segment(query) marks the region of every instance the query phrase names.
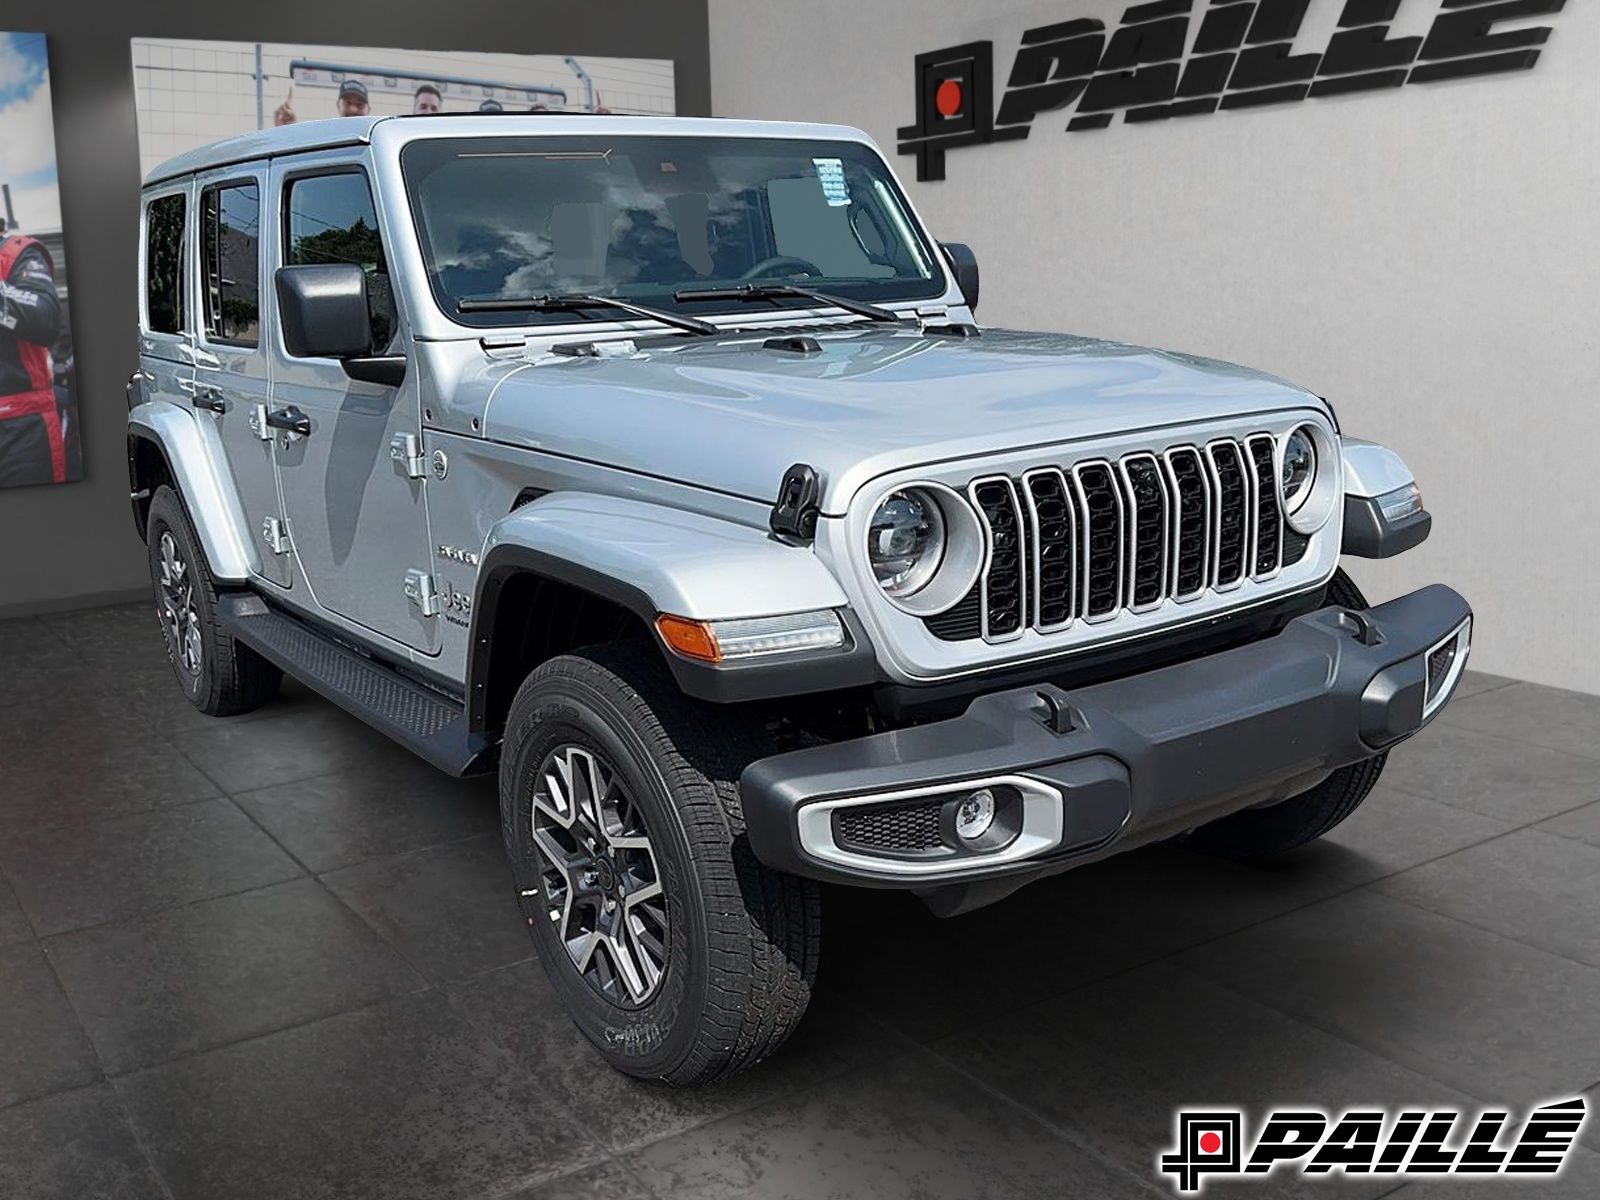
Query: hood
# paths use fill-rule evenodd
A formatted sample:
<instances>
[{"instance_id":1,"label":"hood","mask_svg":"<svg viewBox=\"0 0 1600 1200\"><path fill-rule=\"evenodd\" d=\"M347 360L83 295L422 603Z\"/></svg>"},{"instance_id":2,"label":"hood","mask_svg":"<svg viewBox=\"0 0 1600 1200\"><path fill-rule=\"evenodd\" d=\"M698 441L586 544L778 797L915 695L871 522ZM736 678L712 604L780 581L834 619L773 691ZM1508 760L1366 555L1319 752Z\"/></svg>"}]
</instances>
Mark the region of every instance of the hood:
<instances>
[{"instance_id":1,"label":"hood","mask_svg":"<svg viewBox=\"0 0 1600 1200\"><path fill-rule=\"evenodd\" d=\"M898 329L849 327L841 332L813 331L821 352L797 353L762 345L782 329L690 340L663 338L602 348L601 357L545 356L498 378L484 418L487 437L679 481L763 502L772 500L787 467L808 462L822 477L825 512L839 513L859 486L886 471L1116 433L1296 407L1324 407L1304 390L1255 370L1186 355L1065 335L992 330L970 339Z\"/></svg>"}]
</instances>

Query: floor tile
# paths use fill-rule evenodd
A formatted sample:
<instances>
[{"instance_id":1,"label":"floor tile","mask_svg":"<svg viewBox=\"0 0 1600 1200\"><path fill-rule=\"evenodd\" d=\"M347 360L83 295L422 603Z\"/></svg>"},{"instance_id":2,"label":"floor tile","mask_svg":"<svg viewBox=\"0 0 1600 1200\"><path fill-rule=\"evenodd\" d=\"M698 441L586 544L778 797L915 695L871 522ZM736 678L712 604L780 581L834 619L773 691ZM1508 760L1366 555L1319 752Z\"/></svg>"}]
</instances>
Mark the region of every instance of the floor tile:
<instances>
[{"instance_id":1,"label":"floor tile","mask_svg":"<svg viewBox=\"0 0 1600 1200\"><path fill-rule=\"evenodd\" d=\"M250 722L218 724L215 728L172 735L172 743L226 793L235 794L329 774L408 752L332 704L323 702L321 706L304 708L285 715L264 715Z\"/></svg>"},{"instance_id":2,"label":"floor tile","mask_svg":"<svg viewBox=\"0 0 1600 1200\"><path fill-rule=\"evenodd\" d=\"M564 1116L564 1098L456 1012L439 992L430 992L251 1040L120 1078L114 1084L177 1200L309 1200L365 1196L394 1200L475 1200L514 1191L600 1161L604 1156L593 1140Z\"/></svg>"},{"instance_id":3,"label":"floor tile","mask_svg":"<svg viewBox=\"0 0 1600 1200\"><path fill-rule=\"evenodd\" d=\"M436 982L477 973L532 957L534 949L521 913L499 832L492 835L365 863L323 876L323 883Z\"/></svg>"},{"instance_id":4,"label":"floor tile","mask_svg":"<svg viewBox=\"0 0 1600 1200\"><path fill-rule=\"evenodd\" d=\"M1049 913L1063 927L1083 927L1105 937L1126 954L1145 961L1228 933L1350 888L1350 880L1316 862L1280 859L1247 865L1167 845L1158 845L1093 864L1018 893L1014 899L1030 902L1033 912L1019 924L1018 934L1032 936L1027 920Z\"/></svg>"},{"instance_id":5,"label":"floor tile","mask_svg":"<svg viewBox=\"0 0 1600 1200\"><path fill-rule=\"evenodd\" d=\"M1365 890L1332 899L1186 953L1178 961L1205 975L1489 1102L1531 1102L1587 1086L1600 1078L1600 971L1402 902Z\"/></svg>"},{"instance_id":6,"label":"floor tile","mask_svg":"<svg viewBox=\"0 0 1600 1200\"><path fill-rule=\"evenodd\" d=\"M1500 835L1516 827L1513 821L1479 814L1410 794L1381 782L1355 812L1323 837L1284 855L1276 861L1285 868L1301 866L1331 872L1358 884L1387 876Z\"/></svg>"},{"instance_id":7,"label":"floor tile","mask_svg":"<svg viewBox=\"0 0 1600 1200\"><path fill-rule=\"evenodd\" d=\"M319 873L377 858L500 831L497 785L492 777L468 780L454 779L423 761L399 751L393 758L362 768L238 795L235 800L310 870Z\"/></svg>"},{"instance_id":8,"label":"floor tile","mask_svg":"<svg viewBox=\"0 0 1600 1200\"><path fill-rule=\"evenodd\" d=\"M1527 683L1518 683L1450 703L1441 715L1441 720L1457 727L1479 731L1600 760L1600 741L1595 732L1600 729L1600 695L1592 695Z\"/></svg>"},{"instance_id":9,"label":"floor tile","mask_svg":"<svg viewBox=\"0 0 1600 1200\"><path fill-rule=\"evenodd\" d=\"M1600 848L1600 801L1550 819L1536 826L1541 831L1586 842Z\"/></svg>"},{"instance_id":10,"label":"floor tile","mask_svg":"<svg viewBox=\"0 0 1600 1200\"><path fill-rule=\"evenodd\" d=\"M0 844L0 863L40 937L107 921L134 917L149 911L278 882L303 874L299 867L248 818L224 798L108 820L17 831Z\"/></svg>"},{"instance_id":11,"label":"floor tile","mask_svg":"<svg viewBox=\"0 0 1600 1200\"><path fill-rule=\"evenodd\" d=\"M1600 848L1533 830L1522 830L1399 874L1375 885L1379 891L1532 945L1600 967Z\"/></svg>"},{"instance_id":12,"label":"floor tile","mask_svg":"<svg viewBox=\"0 0 1600 1200\"><path fill-rule=\"evenodd\" d=\"M936 1051L1080 1140L1106 1160L1134 1172L1149 1170L1159 1154L1174 1146L1173 1109L1211 1105L1245 1109L1256 1120L1276 1104L1310 1104L1329 1109L1397 1103L1461 1103L1465 1097L1442 1084L1187 971L1164 964L1154 964L992 1022L934 1046ZM1271 1195L1313 1197L1327 1192L1326 1182L1297 1183L1287 1176L1274 1178ZM1337 1194L1377 1196L1395 1188L1393 1179L1373 1185L1339 1188ZM1206 1193L1233 1194L1235 1190L1212 1183ZM1237 1195L1256 1194L1250 1187L1240 1187Z\"/></svg>"},{"instance_id":13,"label":"floor tile","mask_svg":"<svg viewBox=\"0 0 1600 1200\"><path fill-rule=\"evenodd\" d=\"M88 1200L93 1197L120 1200L163 1200L164 1192L131 1131L109 1086L101 1085L59 1094L0 1111L0 1196L29 1200Z\"/></svg>"},{"instance_id":14,"label":"floor tile","mask_svg":"<svg viewBox=\"0 0 1600 1200\"><path fill-rule=\"evenodd\" d=\"M23 830L143 812L218 796L216 786L172 747L159 738L102 729L66 754L60 749L59 728L34 740L18 730L13 741L0 731L0 829ZM5 713L0 711L0 726L5 725Z\"/></svg>"},{"instance_id":15,"label":"floor tile","mask_svg":"<svg viewBox=\"0 0 1600 1200\"><path fill-rule=\"evenodd\" d=\"M0 1107L98 1080L102 1075L91 1047L39 946L31 942L0 948ZM7 1157L0 1151L0 1165Z\"/></svg>"},{"instance_id":16,"label":"floor tile","mask_svg":"<svg viewBox=\"0 0 1600 1200\"><path fill-rule=\"evenodd\" d=\"M6 880L0 875L0 946L27 940L33 936L31 929Z\"/></svg>"},{"instance_id":17,"label":"floor tile","mask_svg":"<svg viewBox=\"0 0 1600 1200\"><path fill-rule=\"evenodd\" d=\"M807 1200L825 1196L867 1200L972 1200L976 1198L1157 1197L1157 1185L1103 1163L927 1055L920 1052L841 1078L822 1088L780 1099L645 1148L623 1159L656 1194L682 1200L733 1198Z\"/></svg>"},{"instance_id":18,"label":"floor tile","mask_svg":"<svg viewBox=\"0 0 1600 1200\"><path fill-rule=\"evenodd\" d=\"M390 998L426 986L423 979L315 880L300 880L190 905L131 922L120 922L47 939L45 948L108 1073L119 1073Z\"/></svg>"},{"instance_id":19,"label":"floor tile","mask_svg":"<svg viewBox=\"0 0 1600 1200\"><path fill-rule=\"evenodd\" d=\"M1383 777L1385 784L1435 801L1517 823L1540 820L1600 799L1600 761L1437 722L1391 752ZM1491 691L1486 698L1502 694Z\"/></svg>"},{"instance_id":20,"label":"floor tile","mask_svg":"<svg viewBox=\"0 0 1600 1200\"><path fill-rule=\"evenodd\" d=\"M607 1160L592 1167L530 1189L519 1191L503 1200L655 1200L654 1196L635 1175L622 1164L614 1160Z\"/></svg>"},{"instance_id":21,"label":"floor tile","mask_svg":"<svg viewBox=\"0 0 1600 1200\"><path fill-rule=\"evenodd\" d=\"M1517 683L1516 679L1471 670L1467 670L1463 674L1450 701L1451 704L1466 697Z\"/></svg>"},{"instance_id":22,"label":"floor tile","mask_svg":"<svg viewBox=\"0 0 1600 1200\"><path fill-rule=\"evenodd\" d=\"M1029 886L996 904L957 917L938 918L910 893L857 889L830 889L824 906L825 940L819 975L822 986L835 989L914 1039L930 1040L1129 967L1142 960L1140 950L1103 933L1053 880Z\"/></svg>"},{"instance_id":23,"label":"floor tile","mask_svg":"<svg viewBox=\"0 0 1600 1200\"><path fill-rule=\"evenodd\" d=\"M819 988L803 1021L791 1039L765 1062L727 1081L706 1087L681 1089L628 1077L612 1069L571 1022L538 962L528 962L478 977L449 989L454 1003L518 1060L568 1097L572 1118L611 1150L622 1150L663 1138L783 1094L795 1092L858 1067L911 1051L911 1043L866 1016L836 993Z\"/></svg>"},{"instance_id":24,"label":"floor tile","mask_svg":"<svg viewBox=\"0 0 1600 1200\"><path fill-rule=\"evenodd\" d=\"M73 669L77 657L36 618L0 620L0 710L29 703L29 698Z\"/></svg>"}]
</instances>

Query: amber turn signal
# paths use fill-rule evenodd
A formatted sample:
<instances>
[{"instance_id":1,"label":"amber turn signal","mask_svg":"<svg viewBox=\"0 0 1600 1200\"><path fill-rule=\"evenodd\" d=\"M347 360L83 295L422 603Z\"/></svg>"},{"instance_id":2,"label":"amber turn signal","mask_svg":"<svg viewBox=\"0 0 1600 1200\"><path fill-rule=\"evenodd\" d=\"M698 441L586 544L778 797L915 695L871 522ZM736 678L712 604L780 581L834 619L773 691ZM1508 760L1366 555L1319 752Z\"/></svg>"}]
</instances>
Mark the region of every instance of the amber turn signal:
<instances>
[{"instance_id":1,"label":"amber turn signal","mask_svg":"<svg viewBox=\"0 0 1600 1200\"><path fill-rule=\"evenodd\" d=\"M686 658L714 664L721 662L722 656L717 640L706 623L666 614L656 616L655 625L660 635L669 648Z\"/></svg>"}]
</instances>

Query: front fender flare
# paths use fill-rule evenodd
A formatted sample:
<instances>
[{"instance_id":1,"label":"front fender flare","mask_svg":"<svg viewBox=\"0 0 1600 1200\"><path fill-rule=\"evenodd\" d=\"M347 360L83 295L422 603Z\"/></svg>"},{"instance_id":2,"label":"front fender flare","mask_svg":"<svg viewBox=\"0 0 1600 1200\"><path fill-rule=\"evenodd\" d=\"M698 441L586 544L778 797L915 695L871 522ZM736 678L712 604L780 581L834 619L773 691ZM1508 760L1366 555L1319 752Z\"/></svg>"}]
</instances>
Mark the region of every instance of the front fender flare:
<instances>
[{"instance_id":1,"label":"front fender flare","mask_svg":"<svg viewBox=\"0 0 1600 1200\"><path fill-rule=\"evenodd\" d=\"M260 572L260 562L226 464L198 426L194 414L168 402L154 401L139 404L129 412L128 437L148 439L160 449L209 565L212 576L220 582L241 583Z\"/></svg>"},{"instance_id":2,"label":"front fender flare","mask_svg":"<svg viewBox=\"0 0 1600 1200\"><path fill-rule=\"evenodd\" d=\"M841 612L852 637L849 649L820 656L714 667L690 662L664 651L679 685L691 695L724 702L857 686L875 680L875 658L837 580L810 549L784 544L757 528L643 501L586 493L557 493L522 506L500 520L490 531L481 557L473 606L473 629L467 670L469 721L476 728L483 719L498 601L506 583L520 573L533 573L564 582L614 602L638 616L654 637L653 619L662 612L703 621L831 609Z\"/></svg>"}]
</instances>

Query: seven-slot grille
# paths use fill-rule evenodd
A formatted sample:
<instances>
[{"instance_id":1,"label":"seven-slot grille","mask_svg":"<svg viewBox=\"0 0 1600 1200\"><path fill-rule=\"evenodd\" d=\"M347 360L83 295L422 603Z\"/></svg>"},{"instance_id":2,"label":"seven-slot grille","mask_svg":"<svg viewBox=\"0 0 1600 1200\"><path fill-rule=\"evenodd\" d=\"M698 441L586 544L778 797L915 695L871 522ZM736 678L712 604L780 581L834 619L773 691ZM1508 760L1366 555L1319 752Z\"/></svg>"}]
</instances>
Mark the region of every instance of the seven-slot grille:
<instances>
[{"instance_id":1,"label":"seven-slot grille","mask_svg":"<svg viewBox=\"0 0 1600 1200\"><path fill-rule=\"evenodd\" d=\"M1252 581L1266 581L1304 556L1308 541L1286 528L1278 496L1275 437L1262 433L1122 456L1119 460L1089 459L1068 468L1040 467L1018 477L990 476L974 480L966 490L990 533L991 552L988 566L967 598L925 624L938 638L954 641L982 637L994 643L1020 637L1026 628L1049 634L1078 622L1095 623L1198 598L1209 591L1227 592Z\"/></svg>"}]
</instances>

